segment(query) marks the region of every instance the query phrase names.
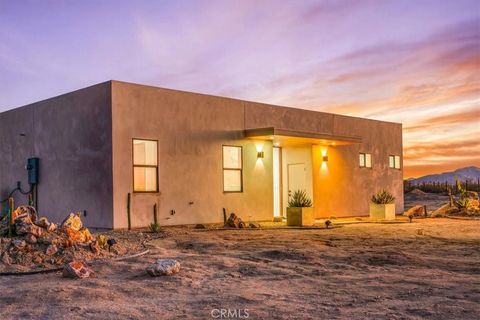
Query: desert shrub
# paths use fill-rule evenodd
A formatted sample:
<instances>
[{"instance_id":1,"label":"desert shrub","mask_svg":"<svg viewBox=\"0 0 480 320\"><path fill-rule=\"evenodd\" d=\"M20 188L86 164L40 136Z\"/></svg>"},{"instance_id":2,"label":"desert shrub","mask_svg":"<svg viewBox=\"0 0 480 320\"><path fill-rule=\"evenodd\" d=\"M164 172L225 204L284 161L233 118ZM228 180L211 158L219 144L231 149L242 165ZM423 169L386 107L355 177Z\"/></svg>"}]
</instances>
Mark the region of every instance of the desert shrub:
<instances>
[{"instance_id":1,"label":"desert shrub","mask_svg":"<svg viewBox=\"0 0 480 320\"><path fill-rule=\"evenodd\" d=\"M394 203L395 199L395 198L391 193L386 190L382 190L371 196L371 202L375 204L390 204Z\"/></svg>"},{"instance_id":2,"label":"desert shrub","mask_svg":"<svg viewBox=\"0 0 480 320\"><path fill-rule=\"evenodd\" d=\"M291 198L288 203L288 207L311 207L312 205L311 199L309 199L306 193L306 191L302 190L295 190Z\"/></svg>"},{"instance_id":3,"label":"desert shrub","mask_svg":"<svg viewBox=\"0 0 480 320\"><path fill-rule=\"evenodd\" d=\"M459 198L455 202L456 206L460 208L461 209L465 209L467 206L470 199L470 192L465 189L457 178L455 178L455 183L456 181L458 191L460 194Z\"/></svg>"},{"instance_id":4,"label":"desert shrub","mask_svg":"<svg viewBox=\"0 0 480 320\"><path fill-rule=\"evenodd\" d=\"M150 232L154 233L158 233L160 230L160 226L156 223L151 223L149 226L149 228Z\"/></svg>"}]
</instances>

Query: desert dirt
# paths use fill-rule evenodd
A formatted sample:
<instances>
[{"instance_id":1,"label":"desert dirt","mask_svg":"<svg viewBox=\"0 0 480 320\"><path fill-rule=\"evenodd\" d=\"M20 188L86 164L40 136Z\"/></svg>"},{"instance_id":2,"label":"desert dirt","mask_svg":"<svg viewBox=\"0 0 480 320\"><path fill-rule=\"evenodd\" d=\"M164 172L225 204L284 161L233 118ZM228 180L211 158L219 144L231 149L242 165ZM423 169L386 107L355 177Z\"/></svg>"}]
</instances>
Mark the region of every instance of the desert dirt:
<instances>
[{"instance_id":1,"label":"desert dirt","mask_svg":"<svg viewBox=\"0 0 480 320\"><path fill-rule=\"evenodd\" d=\"M426 193L416 189L412 191L404 194L404 207L405 211L417 205L427 205L427 211L433 211L437 209L443 205L449 202L449 196L447 195L436 193Z\"/></svg>"},{"instance_id":2,"label":"desert dirt","mask_svg":"<svg viewBox=\"0 0 480 320\"><path fill-rule=\"evenodd\" d=\"M236 310L237 318L266 319L478 319L480 308L480 221L441 219L417 219L413 223L385 224L366 223L339 225L332 229L299 230L295 229L202 230L185 227L166 228L164 237L149 241L150 254L129 260L94 263L90 265L95 273L92 277L80 280L65 279L58 273L36 275L0 277L0 311L3 319L220 319L220 309ZM181 262L181 271L173 276L153 277L147 276L144 269L158 258L172 258ZM146 237L139 232L130 232L128 238L132 243Z\"/></svg>"}]
</instances>

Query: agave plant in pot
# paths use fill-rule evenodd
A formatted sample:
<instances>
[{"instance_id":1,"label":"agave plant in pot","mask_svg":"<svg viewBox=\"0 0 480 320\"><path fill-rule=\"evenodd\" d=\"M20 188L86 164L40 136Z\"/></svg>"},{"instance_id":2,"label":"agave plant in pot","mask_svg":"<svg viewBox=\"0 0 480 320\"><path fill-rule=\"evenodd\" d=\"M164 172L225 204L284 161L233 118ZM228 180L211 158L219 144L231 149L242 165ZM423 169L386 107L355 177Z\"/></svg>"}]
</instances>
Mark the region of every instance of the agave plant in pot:
<instances>
[{"instance_id":1,"label":"agave plant in pot","mask_svg":"<svg viewBox=\"0 0 480 320\"><path fill-rule=\"evenodd\" d=\"M314 217L314 213L312 205L312 201L307 197L306 191L302 190L295 190L288 203L287 212L287 226L309 226L313 225L315 221Z\"/></svg>"},{"instance_id":2,"label":"agave plant in pot","mask_svg":"<svg viewBox=\"0 0 480 320\"><path fill-rule=\"evenodd\" d=\"M372 219L391 220L395 220L395 197L391 193L386 190L382 190L371 196L370 209L370 218Z\"/></svg>"}]
</instances>

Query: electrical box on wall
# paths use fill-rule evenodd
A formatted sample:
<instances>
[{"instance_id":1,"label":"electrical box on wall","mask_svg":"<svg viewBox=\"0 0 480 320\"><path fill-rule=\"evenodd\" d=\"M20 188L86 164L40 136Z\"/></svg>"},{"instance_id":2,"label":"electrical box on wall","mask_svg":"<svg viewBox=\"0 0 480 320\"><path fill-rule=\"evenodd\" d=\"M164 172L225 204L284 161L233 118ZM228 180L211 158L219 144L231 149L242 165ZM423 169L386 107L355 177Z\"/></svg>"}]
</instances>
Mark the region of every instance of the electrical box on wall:
<instances>
[{"instance_id":1,"label":"electrical box on wall","mask_svg":"<svg viewBox=\"0 0 480 320\"><path fill-rule=\"evenodd\" d=\"M28 172L28 183L31 184L38 184L39 182L39 158L29 158L28 160L27 158L27 163L26 168Z\"/></svg>"}]
</instances>

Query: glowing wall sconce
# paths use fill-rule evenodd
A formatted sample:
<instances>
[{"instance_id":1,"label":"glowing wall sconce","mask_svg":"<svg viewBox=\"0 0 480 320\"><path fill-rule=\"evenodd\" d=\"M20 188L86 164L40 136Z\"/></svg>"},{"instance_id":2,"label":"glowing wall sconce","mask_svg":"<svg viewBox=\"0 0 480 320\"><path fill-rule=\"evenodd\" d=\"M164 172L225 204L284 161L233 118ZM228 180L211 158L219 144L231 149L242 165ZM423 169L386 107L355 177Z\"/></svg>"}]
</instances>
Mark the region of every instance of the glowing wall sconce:
<instances>
[{"instance_id":1,"label":"glowing wall sconce","mask_svg":"<svg viewBox=\"0 0 480 320\"><path fill-rule=\"evenodd\" d=\"M264 158L264 151L258 151L257 154L257 158Z\"/></svg>"},{"instance_id":2,"label":"glowing wall sconce","mask_svg":"<svg viewBox=\"0 0 480 320\"><path fill-rule=\"evenodd\" d=\"M323 162L328 162L328 156L327 155L323 155L322 158Z\"/></svg>"}]
</instances>

